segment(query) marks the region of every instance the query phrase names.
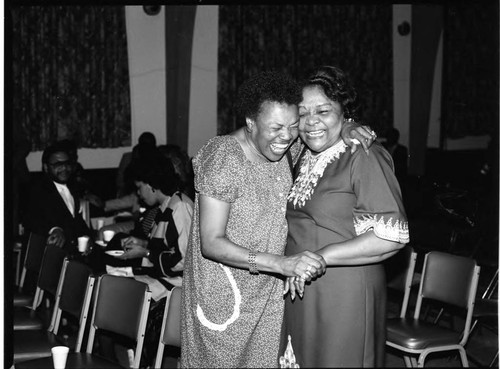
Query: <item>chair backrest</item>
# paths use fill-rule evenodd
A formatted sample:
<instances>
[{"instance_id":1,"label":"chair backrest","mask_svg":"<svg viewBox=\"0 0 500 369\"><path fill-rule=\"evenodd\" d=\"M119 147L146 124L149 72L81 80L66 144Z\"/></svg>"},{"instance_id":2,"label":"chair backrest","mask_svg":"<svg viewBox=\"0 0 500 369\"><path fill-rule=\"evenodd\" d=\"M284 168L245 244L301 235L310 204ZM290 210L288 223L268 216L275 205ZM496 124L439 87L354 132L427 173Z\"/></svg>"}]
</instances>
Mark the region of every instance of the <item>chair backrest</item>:
<instances>
[{"instance_id":1,"label":"chair backrest","mask_svg":"<svg viewBox=\"0 0 500 369\"><path fill-rule=\"evenodd\" d=\"M414 274L417 257L417 254L411 246L406 245L402 250L392 257L385 263L387 278L387 284L388 288L399 291L403 293L403 300L401 306L400 317L402 318L406 316L407 309L409 301Z\"/></svg>"},{"instance_id":2,"label":"chair backrest","mask_svg":"<svg viewBox=\"0 0 500 369\"><path fill-rule=\"evenodd\" d=\"M45 291L49 292L55 296L65 256L65 252L61 248L54 245L47 245L45 248L37 284L38 287Z\"/></svg>"},{"instance_id":3,"label":"chair backrest","mask_svg":"<svg viewBox=\"0 0 500 369\"><path fill-rule=\"evenodd\" d=\"M466 309L467 313L466 317L463 337L461 343L465 343L467 340L472 318L473 309L479 277L480 269L475 260L468 257L454 255L442 252L433 251L426 254L422 274L415 310L414 318L418 320L420 313L423 299L431 299L458 307Z\"/></svg>"},{"instance_id":4,"label":"chair backrest","mask_svg":"<svg viewBox=\"0 0 500 369\"><path fill-rule=\"evenodd\" d=\"M45 290L54 296L57 296L57 291L60 280L65 254L62 249L54 245L46 245L38 277L37 285L34 298L33 300L32 309L36 310L42 301Z\"/></svg>"},{"instance_id":5,"label":"chair backrest","mask_svg":"<svg viewBox=\"0 0 500 369\"><path fill-rule=\"evenodd\" d=\"M96 329L102 329L128 337L137 341L134 359L134 367L138 368L139 366L147 320L151 298L151 292L146 284L131 278L114 276L105 274L99 277L87 347L87 354L92 352Z\"/></svg>"},{"instance_id":6,"label":"chair backrest","mask_svg":"<svg viewBox=\"0 0 500 369\"><path fill-rule=\"evenodd\" d=\"M30 233L27 239L26 248L23 266L20 283L21 289L24 285L25 280L27 271L32 271L38 274L41 266L41 263L46 245L47 237L30 232Z\"/></svg>"},{"instance_id":7,"label":"chair backrest","mask_svg":"<svg viewBox=\"0 0 500 369\"><path fill-rule=\"evenodd\" d=\"M179 287L174 287L167 296L164 313L156 359L155 362L155 367L160 369L162 361L164 348L165 345L180 347L181 343L180 323L181 321L181 299L182 289Z\"/></svg>"},{"instance_id":8,"label":"chair backrest","mask_svg":"<svg viewBox=\"0 0 500 369\"><path fill-rule=\"evenodd\" d=\"M60 320L63 312L69 314L74 317L79 318L82 312L89 278L92 274L90 267L78 261L65 259L61 273L61 277L60 286L58 286L51 327L54 334L58 333Z\"/></svg>"}]
</instances>

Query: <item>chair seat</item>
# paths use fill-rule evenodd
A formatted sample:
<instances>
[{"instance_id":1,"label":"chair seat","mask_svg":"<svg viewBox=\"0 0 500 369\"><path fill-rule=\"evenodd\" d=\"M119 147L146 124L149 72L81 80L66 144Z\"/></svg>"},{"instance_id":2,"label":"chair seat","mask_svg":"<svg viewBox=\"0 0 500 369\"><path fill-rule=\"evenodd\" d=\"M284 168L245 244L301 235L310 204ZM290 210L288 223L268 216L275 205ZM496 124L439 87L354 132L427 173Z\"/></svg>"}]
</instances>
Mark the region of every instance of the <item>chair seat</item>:
<instances>
[{"instance_id":1,"label":"chair seat","mask_svg":"<svg viewBox=\"0 0 500 369\"><path fill-rule=\"evenodd\" d=\"M37 316L36 311L28 308L23 309L14 310L14 331L23 330L40 330L44 328L44 325L41 319Z\"/></svg>"},{"instance_id":2,"label":"chair seat","mask_svg":"<svg viewBox=\"0 0 500 369\"><path fill-rule=\"evenodd\" d=\"M14 295L13 302L13 306L18 307L24 306L28 306L32 305L33 297L33 295L16 292Z\"/></svg>"},{"instance_id":3,"label":"chair seat","mask_svg":"<svg viewBox=\"0 0 500 369\"><path fill-rule=\"evenodd\" d=\"M66 343L59 340L57 338L54 334L45 330L22 330L14 332L14 363L16 364L23 361L37 359L45 357L51 357L51 348L60 345L66 345Z\"/></svg>"},{"instance_id":4,"label":"chair seat","mask_svg":"<svg viewBox=\"0 0 500 369\"><path fill-rule=\"evenodd\" d=\"M86 353L79 353L69 352L66 363L66 368L79 369L79 368L86 369L97 369L120 368L124 368L117 363L108 360L98 356ZM40 359L17 363L15 366L16 369L54 369L52 357L39 358Z\"/></svg>"},{"instance_id":5,"label":"chair seat","mask_svg":"<svg viewBox=\"0 0 500 369\"><path fill-rule=\"evenodd\" d=\"M451 330L429 323L409 318L396 318L387 320L387 341L405 348L415 350L421 350L436 346L459 344L461 337L461 333L455 332Z\"/></svg>"},{"instance_id":6,"label":"chair seat","mask_svg":"<svg viewBox=\"0 0 500 369\"><path fill-rule=\"evenodd\" d=\"M498 314L498 300L494 299L479 299L475 301L475 304L473 314L473 318L484 317L496 317Z\"/></svg>"}]
</instances>

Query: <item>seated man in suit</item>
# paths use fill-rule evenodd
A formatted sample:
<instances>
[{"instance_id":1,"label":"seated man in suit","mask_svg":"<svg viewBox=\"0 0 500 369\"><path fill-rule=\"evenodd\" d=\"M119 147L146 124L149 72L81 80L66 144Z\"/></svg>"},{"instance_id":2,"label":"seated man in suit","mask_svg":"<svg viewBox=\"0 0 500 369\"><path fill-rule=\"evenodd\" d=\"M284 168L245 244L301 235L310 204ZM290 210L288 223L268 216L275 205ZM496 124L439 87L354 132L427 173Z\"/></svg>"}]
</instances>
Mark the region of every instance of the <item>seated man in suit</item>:
<instances>
[{"instance_id":1,"label":"seated man in suit","mask_svg":"<svg viewBox=\"0 0 500 369\"><path fill-rule=\"evenodd\" d=\"M67 185L73 173L74 165L66 145L57 142L46 148L42 156L43 178L31 188L26 215L26 228L30 231L42 235L47 235L47 243L56 245L64 249L68 255L78 253L77 238L83 235L91 235L91 231L82 217L79 198L73 194Z\"/></svg>"}]
</instances>

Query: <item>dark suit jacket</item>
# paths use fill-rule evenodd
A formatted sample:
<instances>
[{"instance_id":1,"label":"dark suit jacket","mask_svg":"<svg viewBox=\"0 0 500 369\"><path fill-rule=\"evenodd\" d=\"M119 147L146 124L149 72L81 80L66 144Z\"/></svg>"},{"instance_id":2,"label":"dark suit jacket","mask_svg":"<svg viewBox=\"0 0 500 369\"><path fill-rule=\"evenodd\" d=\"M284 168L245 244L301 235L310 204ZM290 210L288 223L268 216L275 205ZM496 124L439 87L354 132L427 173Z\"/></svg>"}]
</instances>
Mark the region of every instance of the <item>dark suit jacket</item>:
<instances>
[{"instance_id":1,"label":"dark suit jacket","mask_svg":"<svg viewBox=\"0 0 500 369\"><path fill-rule=\"evenodd\" d=\"M77 237L84 235L92 235L90 230L79 212L80 206L80 202L78 198L73 195L75 204L75 217L72 216L65 203L51 179L45 176L40 181L32 186L27 204L28 208L26 212L26 228L30 231L42 235L48 235L48 232L54 227L59 227L63 229L66 237L66 242L63 247L67 253L72 254L77 253Z\"/></svg>"}]
</instances>

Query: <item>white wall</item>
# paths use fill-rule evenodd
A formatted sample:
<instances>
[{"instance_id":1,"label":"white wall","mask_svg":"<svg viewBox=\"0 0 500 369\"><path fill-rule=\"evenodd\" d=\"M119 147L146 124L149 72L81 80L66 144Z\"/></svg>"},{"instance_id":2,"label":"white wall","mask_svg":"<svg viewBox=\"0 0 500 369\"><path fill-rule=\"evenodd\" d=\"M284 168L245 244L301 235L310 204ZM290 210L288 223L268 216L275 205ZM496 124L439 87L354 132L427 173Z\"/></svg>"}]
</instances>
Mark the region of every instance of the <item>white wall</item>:
<instances>
[{"instance_id":1,"label":"white wall","mask_svg":"<svg viewBox=\"0 0 500 369\"><path fill-rule=\"evenodd\" d=\"M147 130L155 135L158 145L166 143L166 86L165 37L165 11L163 6L159 15L150 16L145 13L142 6L126 6L127 38L128 44L131 102L132 136L132 145L136 145L139 135Z\"/></svg>"},{"instance_id":2,"label":"white wall","mask_svg":"<svg viewBox=\"0 0 500 369\"><path fill-rule=\"evenodd\" d=\"M188 154L192 157L208 139L216 135L217 131L217 79L218 45L218 6L197 6L193 39L190 99L189 122L189 131Z\"/></svg>"}]
</instances>

